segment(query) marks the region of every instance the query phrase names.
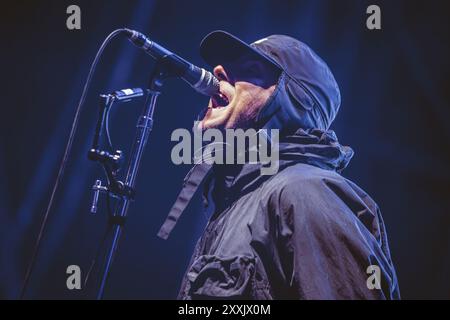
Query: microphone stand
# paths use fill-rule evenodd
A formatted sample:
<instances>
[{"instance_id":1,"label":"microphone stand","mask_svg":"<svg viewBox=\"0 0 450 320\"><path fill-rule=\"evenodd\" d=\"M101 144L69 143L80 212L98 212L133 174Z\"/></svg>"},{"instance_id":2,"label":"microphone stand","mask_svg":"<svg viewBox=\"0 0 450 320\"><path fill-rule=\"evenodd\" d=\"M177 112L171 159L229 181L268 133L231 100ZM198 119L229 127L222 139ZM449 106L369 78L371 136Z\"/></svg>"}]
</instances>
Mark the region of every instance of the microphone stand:
<instances>
[{"instance_id":1,"label":"microphone stand","mask_svg":"<svg viewBox=\"0 0 450 320\"><path fill-rule=\"evenodd\" d=\"M112 240L106 256L106 261L103 267L101 277L101 283L96 296L98 300L102 299L104 294L105 286L109 276L112 263L117 251L117 249L127 215L130 203L134 199L135 191L135 185L141 159L150 133L153 125L153 116L156 105L157 99L160 93L164 80L170 77L177 76L177 73L167 68L163 58L157 61L156 65L150 79L149 88L143 110L137 122L136 131L127 168L124 182L118 181L115 176L116 171L111 169L106 163L113 162L113 167L116 167L122 156L120 151L113 155L107 153L98 149L98 138L99 130L96 131L93 148L88 152L88 159L100 162L104 164L108 179L108 187L101 186L101 182L97 180L94 186L94 203L98 198L98 193L101 191L110 194L119 199L113 215L110 219L112 226ZM102 124L98 124L96 128L101 128ZM107 105L109 100L105 99ZM99 123L102 121L99 117Z\"/></svg>"}]
</instances>

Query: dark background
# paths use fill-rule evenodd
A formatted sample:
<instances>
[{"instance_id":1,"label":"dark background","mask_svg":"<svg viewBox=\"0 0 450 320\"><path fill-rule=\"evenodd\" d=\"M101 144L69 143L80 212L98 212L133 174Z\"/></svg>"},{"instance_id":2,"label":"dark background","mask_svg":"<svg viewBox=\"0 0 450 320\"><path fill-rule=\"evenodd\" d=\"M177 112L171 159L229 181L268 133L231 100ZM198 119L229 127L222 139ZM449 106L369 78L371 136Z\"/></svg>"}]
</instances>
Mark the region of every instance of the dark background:
<instances>
[{"instance_id":1,"label":"dark background","mask_svg":"<svg viewBox=\"0 0 450 320\"><path fill-rule=\"evenodd\" d=\"M198 45L203 36L214 29L224 29L250 42L268 35L278 33L291 35L307 43L330 65L341 88L343 102L340 113L332 126L343 144L352 146L357 154L343 175L356 182L376 200L384 215L403 299L450 299L449 140L450 136L449 36L449 16L443 1L254 1L64 1L16 1L1 5L1 32L0 201L0 297L10 299L17 297L65 146L77 103L92 60L103 39L115 28L126 26L142 31L151 38L199 65L204 66L198 55ZM146 299L174 298L194 244L205 223L199 198L192 204L168 241L157 239L156 233L176 196L189 165L176 166L170 161L171 133L175 128L190 128L197 113L208 101L175 78L166 82L155 116L155 124L144 157L137 183L138 197L131 207L125 231L106 291L105 298ZM145 87L154 62L120 36L107 48L95 75L75 140L73 151L44 236L41 250L25 298L42 299L94 298L92 289L70 291L66 289L66 266L78 264L85 275L105 227L105 201L97 215L90 215L91 185L102 173L97 166L86 159L96 118L98 94L129 87ZM127 152L134 135L134 126L142 105L140 101L115 107L110 120L114 144ZM369 31L366 27L366 7L377 3L382 9L382 31ZM82 29L71 31L66 28L66 8L71 4L80 5Z\"/></svg>"}]
</instances>

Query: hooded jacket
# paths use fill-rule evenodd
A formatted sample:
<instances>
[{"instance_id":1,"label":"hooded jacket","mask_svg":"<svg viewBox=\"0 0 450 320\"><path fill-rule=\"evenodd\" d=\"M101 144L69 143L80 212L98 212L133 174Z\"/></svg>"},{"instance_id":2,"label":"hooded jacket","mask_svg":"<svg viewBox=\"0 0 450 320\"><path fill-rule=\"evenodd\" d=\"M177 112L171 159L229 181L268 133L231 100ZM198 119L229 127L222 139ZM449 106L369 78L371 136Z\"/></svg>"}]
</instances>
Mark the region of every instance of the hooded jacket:
<instances>
[{"instance_id":1,"label":"hooded jacket","mask_svg":"<svg viewBox=\"0 0 450 320\"><path fill-rule=\"evenodd\" d=\"M195 165L184 180L183 187L158 235L163 238L167 237L195 192L204 181L205 209L212 214L203 234L198 241L181 285L178 299L399 299L400 295L395 271L390 255L385 227L378 206L366 192L340 174L353 156L352 148L340 145L334 132L328 129L339 108L340 96L338 87L326 64L305 45L282 36L292 46L299 46L300 61L305 64L295 76L283 69L275 90L257 117L258 129L280 129L278 174L270 176L260 175L260 164L228 165L208 165L204 163ZM259 50L269 51L270 37L263 44L259 43Z\"/></svg>"},{"instance_id":2,"label":"hooded jacket","mask_svg":"<svg viewBox=\"0 0 450 320\"><path fill-rule=\"evenodd\" d=\"M198 241L179 293L178 299L204 299L208 298L239 299L395 299L400 297L394 268L390 256L385 228L378 206L364 191L338 173L348 164L352 154L351 149L341 146L332 131L324 132L316 129L300 130L280 141L280 171L274 176L261 176L259 164L246 164L237 166L216 166L206 184L204 196L209 197L208 206L214 205L213 213L203 235ZM373 287L370 277L374 269L380 272L379 289Z\"/></svg>"}]
</instances>

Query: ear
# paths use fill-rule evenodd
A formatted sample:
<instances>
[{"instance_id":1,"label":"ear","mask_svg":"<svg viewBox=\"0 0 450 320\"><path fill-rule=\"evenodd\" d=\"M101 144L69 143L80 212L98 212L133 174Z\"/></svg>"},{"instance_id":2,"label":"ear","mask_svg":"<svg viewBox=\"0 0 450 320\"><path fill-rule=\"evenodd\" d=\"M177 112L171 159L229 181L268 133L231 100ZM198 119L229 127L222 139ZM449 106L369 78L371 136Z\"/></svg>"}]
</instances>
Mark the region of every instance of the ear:
<instances>
[{"instance_id":1,"label":"ear","mask_svg":"<svg viewBox=\"0 0 450 320\"><path fill-rule=\"evenodd\" d=\"M213 72L215 76L220 80L218 81L223 80L229 82L230 82L229 76L225 70L225 69L222 65L218 65L214 68Z\"/></svg>"}]
</instances>

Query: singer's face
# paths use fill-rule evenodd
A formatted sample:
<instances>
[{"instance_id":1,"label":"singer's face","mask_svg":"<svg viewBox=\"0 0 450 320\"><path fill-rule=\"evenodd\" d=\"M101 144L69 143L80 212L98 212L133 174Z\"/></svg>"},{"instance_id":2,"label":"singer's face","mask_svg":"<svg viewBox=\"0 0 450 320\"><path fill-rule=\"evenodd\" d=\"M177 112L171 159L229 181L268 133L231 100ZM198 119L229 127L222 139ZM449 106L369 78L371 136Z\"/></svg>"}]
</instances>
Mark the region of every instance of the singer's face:
<instances>
[{"instance_id":1,"label":"singer's face","mask_svg":"<svg viewBox=\"0 0 450 320\"><path fill-rule=\"evenodd\" d=\"M259 61L251 60L244 58L229 64L219 65L214 68L214 73L220 82L220 95L212 97L209 102L207 111L203 119L199 124L200 129L206 129L213 128L224 129L239 128L246 129L254 127L256 117L258 113L265 104L273 92L275 88L279 75L279 71L274 69Z\"/></svg>"}]
</instances>

